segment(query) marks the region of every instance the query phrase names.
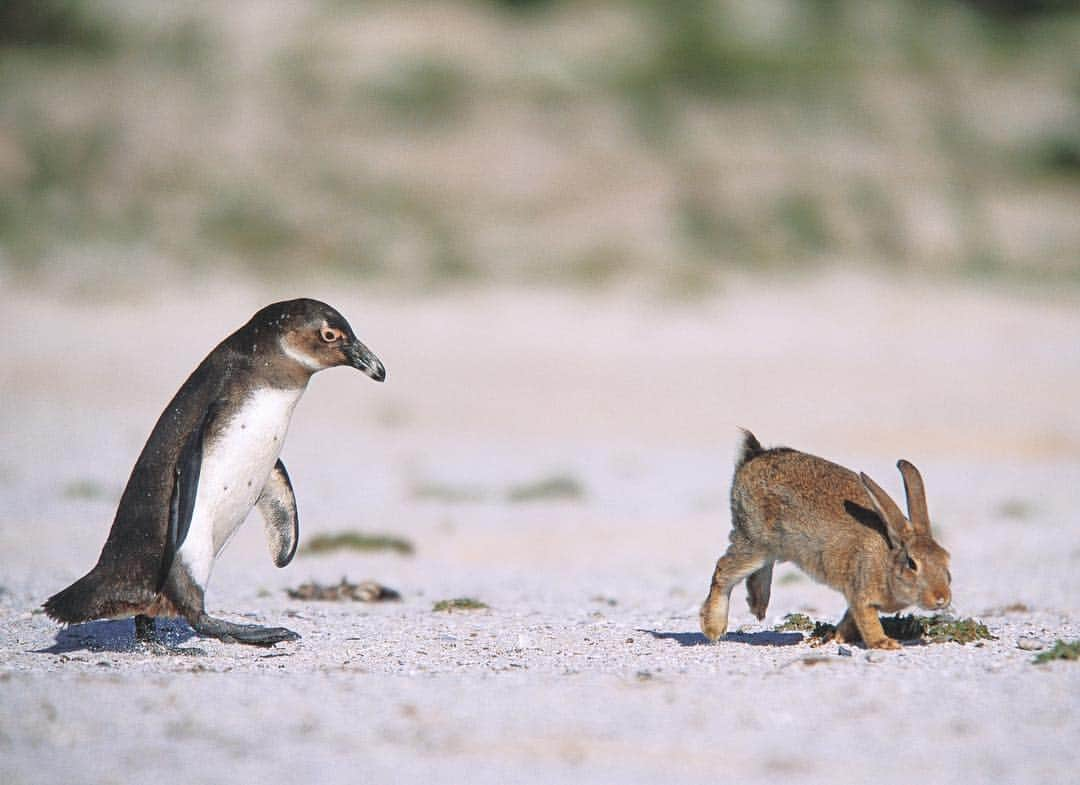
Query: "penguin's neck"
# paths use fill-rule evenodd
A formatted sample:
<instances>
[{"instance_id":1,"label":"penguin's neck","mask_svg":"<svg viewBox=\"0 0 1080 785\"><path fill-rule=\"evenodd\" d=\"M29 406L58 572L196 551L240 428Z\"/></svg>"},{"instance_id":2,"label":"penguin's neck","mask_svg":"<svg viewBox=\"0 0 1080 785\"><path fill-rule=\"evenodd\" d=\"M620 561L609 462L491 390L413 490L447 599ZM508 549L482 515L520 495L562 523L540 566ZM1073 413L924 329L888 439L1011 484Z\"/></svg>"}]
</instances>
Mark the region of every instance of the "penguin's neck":
<instances>
[{"instance_id":1,"label":"penguin's neck","mask_svg":"<svg viewBox=\"0 0 1080 785\"><path fill-rule=\"evenodd\" d=\"M312 369L281 353L268 353L254 358L250 368L252 386L256 388L271 388L284 391L295 391L298 397L304 392L311 377L317 369Z\"/></svg>"},{"instance_id":2,"label":"penguin's neck","mask_svg":"<svg viewBox=\"0 0 1080 785\"><path fill-rule=\"evenodd\" d=\"M284 344L277 338L262 335L256 330L250 335L241 330L229 339L232 343L232 361L236 370L249 379L250 387L267 387L279 390L295 390L302 394L313 374L320 368L304 362L304 358L293 356L286 352Z\"/></svg>"}]
</instances>

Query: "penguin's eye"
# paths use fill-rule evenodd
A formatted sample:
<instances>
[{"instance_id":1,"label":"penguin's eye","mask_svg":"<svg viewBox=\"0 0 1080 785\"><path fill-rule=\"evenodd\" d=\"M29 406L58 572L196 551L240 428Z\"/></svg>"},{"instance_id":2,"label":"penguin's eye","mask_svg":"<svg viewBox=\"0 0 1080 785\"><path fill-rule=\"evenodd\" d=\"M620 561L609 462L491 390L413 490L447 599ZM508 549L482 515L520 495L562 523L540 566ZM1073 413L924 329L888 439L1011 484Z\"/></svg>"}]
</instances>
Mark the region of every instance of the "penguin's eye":
<instances>
[{"instance_id":1,"label":"penguin's eye","mask_svg":"<svg viewBox=\"0 0 1080 785\"><path fill-rule=\"evenodd\" d=\"M320 331L321 338L328 343L332 343L338 340L342 337L341 331L330 327L323 327Z\"/></svg>"}]
</instances>

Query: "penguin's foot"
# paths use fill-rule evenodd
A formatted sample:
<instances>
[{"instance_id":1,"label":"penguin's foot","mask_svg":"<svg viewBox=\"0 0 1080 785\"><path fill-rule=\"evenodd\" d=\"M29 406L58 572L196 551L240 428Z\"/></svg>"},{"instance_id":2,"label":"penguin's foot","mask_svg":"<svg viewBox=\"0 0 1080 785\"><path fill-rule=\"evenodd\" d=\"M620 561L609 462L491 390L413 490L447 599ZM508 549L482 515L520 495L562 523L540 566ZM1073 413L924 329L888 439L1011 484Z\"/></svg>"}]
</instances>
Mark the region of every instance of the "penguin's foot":
<instances>
[{"instance_id":1,"label":"penguin's foot","mask_svg":"<svg viewBox=\"0 0 1080 785\"><path fill-rule=\"evenodd\" d=\"M216 638L227 643L239 643L260 646L271 646L280 642L300 640L300 635L291 630L281 627L265 627L257 625L238 624L211 617L203 614L192 623L192 627L198 635Z\"/></svg>"}]
</instances>

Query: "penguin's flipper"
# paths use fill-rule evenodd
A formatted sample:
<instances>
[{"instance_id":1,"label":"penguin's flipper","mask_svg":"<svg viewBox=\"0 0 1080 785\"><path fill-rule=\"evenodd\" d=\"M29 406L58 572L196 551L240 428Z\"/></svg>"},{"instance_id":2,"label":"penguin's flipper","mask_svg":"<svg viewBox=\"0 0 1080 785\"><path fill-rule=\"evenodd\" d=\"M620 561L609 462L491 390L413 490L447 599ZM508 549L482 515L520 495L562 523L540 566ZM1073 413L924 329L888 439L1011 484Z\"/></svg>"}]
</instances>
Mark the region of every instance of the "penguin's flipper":
<instances>
[{"instance_id":1,"label":"penguin's flipper","mask_svg":"<svg viewBox=\"0 0 1080 785\"><path fill-rule=\"evenodd\" d=\"M174 480L169 505L169 514L165 548L157 590L160 591L168 576L174 558L187 536L193 514L198 488L206 431L215 418L219 407L212 403L189 434L179 452L174 469Z\"/></svg>"},{"instance_id":2,"label":"penguin's flipper","mask_svg":"<svg viewBox=\"0 0 1080 785\"><path fill-rule=\"evenodd\" d=\"M291 561L296 551L299 534L299 528L296 501L289 477L282 461L278 459L257 501L257 506L264 520L271 555L276 566L284 567Z\"/></svg>"}]
</instances>

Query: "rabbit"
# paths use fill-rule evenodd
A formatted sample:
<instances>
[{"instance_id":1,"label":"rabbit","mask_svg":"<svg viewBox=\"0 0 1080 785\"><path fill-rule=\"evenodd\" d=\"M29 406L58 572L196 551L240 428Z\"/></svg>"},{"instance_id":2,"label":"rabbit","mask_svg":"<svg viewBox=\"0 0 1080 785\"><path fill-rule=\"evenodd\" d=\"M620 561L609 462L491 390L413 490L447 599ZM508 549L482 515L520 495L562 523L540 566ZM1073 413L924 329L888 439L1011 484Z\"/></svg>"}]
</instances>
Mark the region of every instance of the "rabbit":
<instances>
[{"instance_id":1,"label":"rabbit","mask_svg":"<svg viewBox=\"0 0 1080 785\"><path fill-rule=\"evenodd\" d=\"M894 501L867 475L856 473L824 459L786 447L765 449L751 432L744 429L731 490L732 529L728 551L716 563L709 594L701 609L701 629L707 638L714 641L727 631L729 595L735 583L746 577L749 608L759 620L764 618L769 601L773 563L791 560L812 578L843 593L849 605L836 630L834 641L855 643L861 638L867 648L896 649L901 644L885 635L877 612L895 612L915 604L927 610L940 610L951 604L949 553L932 538L922 478L914 465L903 459L896 464L903 477L910 519L905 518Z\"/></svg>"}]
</instances>

